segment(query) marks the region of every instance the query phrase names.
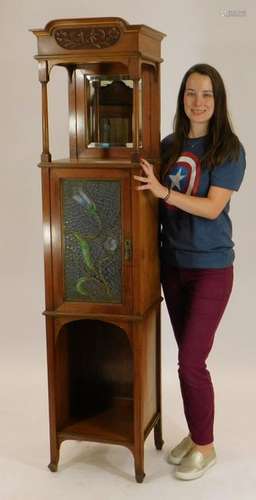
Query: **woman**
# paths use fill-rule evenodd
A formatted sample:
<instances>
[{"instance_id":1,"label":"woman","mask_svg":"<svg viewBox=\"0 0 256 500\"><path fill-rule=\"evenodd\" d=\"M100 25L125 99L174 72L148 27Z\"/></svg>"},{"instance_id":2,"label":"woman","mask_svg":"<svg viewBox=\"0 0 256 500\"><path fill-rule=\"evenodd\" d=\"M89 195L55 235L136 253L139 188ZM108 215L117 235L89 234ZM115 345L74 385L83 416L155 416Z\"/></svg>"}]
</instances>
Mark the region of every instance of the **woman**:
<instances>
[{"instance_id":1,"label":"woman","mask_svg":"<svg viewBox=\"0 0 256 500\"><path fill-rule=\"evenodd\" d=\"M214 416L214 392L210 374L206 366L206 360L212 347L215 333L230 296L233 282L233 267L234 255L229 207L232 194L239 189L245 171L245 151L231 127L227 109L225 88L221 77L216 69L206 64L196 64L186 72L180 87L174 124L174 133L166 137L161 143L162 161L160 182L154 174L153 166L143 159L140 164L146 176L134 176L141 183L137 190L150 190L160 201L161 244L160 253L162 286L178 349L178 371L185 415L190 433L169 453L168 461L177 465L175 474L178 479L189 480L202 476L216 461L213 432Z\"/></svg>"}]
</instances>

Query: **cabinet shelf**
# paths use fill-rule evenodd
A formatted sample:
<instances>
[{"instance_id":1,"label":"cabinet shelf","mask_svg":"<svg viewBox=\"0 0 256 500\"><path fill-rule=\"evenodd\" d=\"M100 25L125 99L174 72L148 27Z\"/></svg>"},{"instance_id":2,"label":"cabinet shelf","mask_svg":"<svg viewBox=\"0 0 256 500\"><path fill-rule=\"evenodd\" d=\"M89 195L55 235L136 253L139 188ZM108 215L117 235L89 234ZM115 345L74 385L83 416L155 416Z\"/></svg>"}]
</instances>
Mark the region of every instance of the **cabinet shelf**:
<instances>
[{"instance_id":1,"label":"cabinet shelf","mask_svg":"<svg viewBox=\"0 0 256 500\"><path fill-rule=\"evenodd\" d=\"M42 161L38 163L38 167L45 167L58 168L56 167L65 168L84 168L89 167L93 164L94 168L101 168L103 164L105 168L113 169L113 167L124 168L122 169L133 168L137 165L139 168L139 160L135 161L131 161L131 159L121 158L117 159L101 158L96 158L91 157L87 158L70 158L56 159L48 162ZM154 161L154 159L149 159L150 161Z\"/></svg>"},{"instance_id":2,"label":"cabinet shelf","mask_svg":"<svg viewBox=\"0 0 256 500\"><path fill-rule=\"evenodd\" d=\"M60 441L69 439L95 441L119 444L128 444L133 442L133 399L124 398L113 399L113 405L101 411L94 415L84 418L77 419L71 418L58 432L58 434Z\"/></svg>"}]
</instances>

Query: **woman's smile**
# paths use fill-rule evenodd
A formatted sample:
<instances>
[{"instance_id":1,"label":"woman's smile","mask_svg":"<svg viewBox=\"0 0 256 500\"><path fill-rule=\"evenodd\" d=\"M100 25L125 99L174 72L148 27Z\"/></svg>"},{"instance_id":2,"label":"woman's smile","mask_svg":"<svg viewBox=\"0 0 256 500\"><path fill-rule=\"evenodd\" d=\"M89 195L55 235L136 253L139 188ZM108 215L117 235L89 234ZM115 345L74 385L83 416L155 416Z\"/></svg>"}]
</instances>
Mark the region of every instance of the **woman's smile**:
<instances>
[{"instance_id":1,"label":"woman's smile","mask_svg":"<svg viewBox=\"0 0 256 500\"><path fill-rule=\"evenodd\" d=\"M200 115L204 113L206 110L196 110L192 109L192 111L191 109L192 113L197 114L195 115Z\"/></svg>"}]
</instances>

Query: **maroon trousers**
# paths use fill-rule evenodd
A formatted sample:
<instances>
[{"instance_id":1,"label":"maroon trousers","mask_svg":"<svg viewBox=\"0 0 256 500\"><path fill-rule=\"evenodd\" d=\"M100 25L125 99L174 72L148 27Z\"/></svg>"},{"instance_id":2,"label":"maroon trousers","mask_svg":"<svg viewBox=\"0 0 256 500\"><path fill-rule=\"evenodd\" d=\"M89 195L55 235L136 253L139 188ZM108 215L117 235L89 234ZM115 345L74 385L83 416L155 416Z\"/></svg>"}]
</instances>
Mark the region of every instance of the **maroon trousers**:
<instances>
[{"instance_id":1,"label":"maroon trousers","mask_svg":"<svg viewBox=\"0 0 256 500\"><path fill-rule=\"evenodd\" d=\"M226 307L233 286L233 266L225 268L189 269L171 267L162 263L161 270L161 279L165 298L169 314L178 348L178 371L185 416L192 439L196 444L203 445L214 442L213 426L214 422L214 391L209 371L207 370L206 361L212 347L216 330Z\"/></svg>"}]
</instances>

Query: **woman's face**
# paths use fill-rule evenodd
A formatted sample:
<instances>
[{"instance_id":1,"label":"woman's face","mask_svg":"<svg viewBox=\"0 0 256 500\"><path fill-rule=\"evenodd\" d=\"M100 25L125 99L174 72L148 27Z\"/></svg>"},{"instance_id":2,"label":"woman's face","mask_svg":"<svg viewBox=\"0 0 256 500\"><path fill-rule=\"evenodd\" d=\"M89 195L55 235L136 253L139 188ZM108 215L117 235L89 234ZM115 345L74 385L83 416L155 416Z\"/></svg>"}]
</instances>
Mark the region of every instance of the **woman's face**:
<instances>
[{"instance_id":1,"label":"woman's face","mask_svg":"<svg viewBox=\"0 0 256 500\"><path fill-rule=\"evenodd\" d=\"M211 80L209 76L200 74L195 72L190 75L187 80L185 88L183 101L184 103L184 109L186 114L189 119L191 124L194 126L198 125L202 126L204 124L207 130L210 119L214 112L214 100L213 89Z\"/></svg>"}]
</instances>

